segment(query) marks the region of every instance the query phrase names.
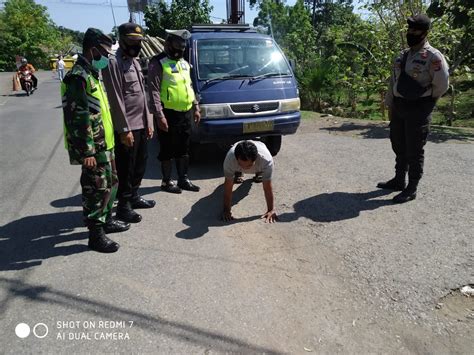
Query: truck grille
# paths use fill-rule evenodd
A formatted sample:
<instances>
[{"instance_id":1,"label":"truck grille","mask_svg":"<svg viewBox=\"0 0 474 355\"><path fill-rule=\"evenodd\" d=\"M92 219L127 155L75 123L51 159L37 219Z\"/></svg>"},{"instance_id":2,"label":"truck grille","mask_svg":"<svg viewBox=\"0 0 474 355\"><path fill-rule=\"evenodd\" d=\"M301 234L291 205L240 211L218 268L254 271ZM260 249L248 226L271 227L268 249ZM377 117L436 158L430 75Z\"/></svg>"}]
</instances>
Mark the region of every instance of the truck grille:
<instances>
[{"instance_id":1,"label":"truck grille","mask_svg":"<svg viewBox=\"0 0 474 355\"><path fill-rule=\"evenodd\" d=\"M263 102L259 103L259 102L244 104L238 104L230 105L233 112L236 113L254 113L252 114L258 113L277 110L279 106L279 101L274 101L276 102Z\"/></svg>"}]
</instances>

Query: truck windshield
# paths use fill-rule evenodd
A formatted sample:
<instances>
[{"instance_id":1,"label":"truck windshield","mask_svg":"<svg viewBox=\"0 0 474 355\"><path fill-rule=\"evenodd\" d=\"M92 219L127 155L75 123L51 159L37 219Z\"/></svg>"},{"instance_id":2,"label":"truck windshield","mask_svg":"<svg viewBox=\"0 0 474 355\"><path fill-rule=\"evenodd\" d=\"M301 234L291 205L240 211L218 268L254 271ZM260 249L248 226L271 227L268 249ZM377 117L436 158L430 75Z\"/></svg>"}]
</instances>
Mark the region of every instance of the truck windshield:
<instances>
[{"instance_id":1,"label":"truck windshield","mask_svg":"<svg viewBox=\"0 0 474 355\"><path fill-rule=\"evenodd\" d=\"M279 48L274 43L271 39L244 38L246 39L206 39L197 41L198 78L201 80L236 78L240 77L245 78L272 76L286 76L291 75L291 71Z\"/></svg>"}]
</instances>

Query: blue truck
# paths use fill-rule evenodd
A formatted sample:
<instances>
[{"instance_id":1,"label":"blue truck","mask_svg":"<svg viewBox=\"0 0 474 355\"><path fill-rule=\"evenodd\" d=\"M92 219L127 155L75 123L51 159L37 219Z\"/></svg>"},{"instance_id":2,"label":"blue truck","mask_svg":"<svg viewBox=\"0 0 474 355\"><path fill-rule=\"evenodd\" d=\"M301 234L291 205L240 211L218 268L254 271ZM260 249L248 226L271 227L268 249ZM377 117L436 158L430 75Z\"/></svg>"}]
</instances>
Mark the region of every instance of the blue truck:
<instances>
[{"instance_id":1,"label":"blue truck","mask_svg":"<svg viewBox=\"0 0 474 355\"><path fill-rule=\"evenodd\" d=\"M276 155L280 149L283 135L294 134L299 126L301 118L297 82L290 64L274 40L269 36L259 33L247 25L196 25L192 27L186 58L193 67L192 76L195 92L200 102L202 120L193 130L192 141L196 143L215 143L227 145L242 139L260 139L266 144L272 155Z\"/></svg>"}]
</instances>

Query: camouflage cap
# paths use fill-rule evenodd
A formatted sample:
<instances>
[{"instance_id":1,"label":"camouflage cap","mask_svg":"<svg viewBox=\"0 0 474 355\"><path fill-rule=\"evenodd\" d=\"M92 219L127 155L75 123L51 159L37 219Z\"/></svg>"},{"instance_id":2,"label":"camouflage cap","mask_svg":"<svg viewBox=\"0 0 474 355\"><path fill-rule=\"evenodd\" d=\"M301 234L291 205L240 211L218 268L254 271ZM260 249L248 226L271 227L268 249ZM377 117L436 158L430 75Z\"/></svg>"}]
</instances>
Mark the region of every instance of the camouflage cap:
<instances>
[{"instance_id":1,"label":"camouflage cap","mask_svg":"<svg viewBox=\"0 0 474 355\"><path fill-rule=\"evenodd\" d=\"M423 30L425 31L430 29L431 23L431 19L426 15L422 14L418 14L407 18L408 27L414 29L419 30Z\"/></svg>"},{"instance_id":2,"label":"camouflage cap","mask_svg":"<svg viewBox=\"0 0 474 355\"><path fill-rule=\"evenodd\" d=\"M134 23L129 22L127 23L121 24L118 28L118 32L120 37L125 37L133 39L143 39L143 31L142 27Z\"/></svg>"},{"instance_id":3,"label":"camouflage cap","mask_svg":"<svg viewBox=\"0 0 474 355\"><path fill-rule=\"evenodd\" d=\"M165 32L170 35L179 37L185 40L189 39L191 37L191 33L187 30L171 30L165 29Z\"/></svg>"},{"instance_id":4,"label":"camouflage cap","mask_svg":"<svg viewBox=\"0 0 474 355\"><path fill-rule=\"evenodd\" d=\"M113 44L113 39L108 36L104 34L101 30L94 28L88 28L84 35L83 42L83 48L88 48L100 46L104 48L107 52L112 53L111 48Z\"/></svg>"}]
</instances>

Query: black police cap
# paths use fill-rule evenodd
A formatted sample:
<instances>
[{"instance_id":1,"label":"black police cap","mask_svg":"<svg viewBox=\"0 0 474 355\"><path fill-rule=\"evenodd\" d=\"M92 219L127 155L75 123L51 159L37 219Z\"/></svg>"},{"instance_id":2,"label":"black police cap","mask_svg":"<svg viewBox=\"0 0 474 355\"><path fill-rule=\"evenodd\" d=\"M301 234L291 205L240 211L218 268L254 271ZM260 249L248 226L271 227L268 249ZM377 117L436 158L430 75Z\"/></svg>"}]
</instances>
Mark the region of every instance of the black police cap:
<instances>
[{"instance_id":1,"label":"black police cap","mask_svg":"<svg viewBox=\"0 0 474 355\"><path fill-rule=\"evenodd\" d=\"M411 28L419 30L429 30L431 25L431 19L426 15L422 14L418 14L407 18L408 27Z\"/></svg>"},{"instance_id":2,"label":"black police cap","mask_svg":"<svg viewBox=\"0 0 474 355\"><path fill-rule=\"evenodd\" d=\"M128 38L139 39L143 39L143 29L138 25L137 24L128 22L123 24L118 27L119 36L122 38L126 37Z\"/></svg>"}]
</instances>

